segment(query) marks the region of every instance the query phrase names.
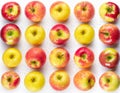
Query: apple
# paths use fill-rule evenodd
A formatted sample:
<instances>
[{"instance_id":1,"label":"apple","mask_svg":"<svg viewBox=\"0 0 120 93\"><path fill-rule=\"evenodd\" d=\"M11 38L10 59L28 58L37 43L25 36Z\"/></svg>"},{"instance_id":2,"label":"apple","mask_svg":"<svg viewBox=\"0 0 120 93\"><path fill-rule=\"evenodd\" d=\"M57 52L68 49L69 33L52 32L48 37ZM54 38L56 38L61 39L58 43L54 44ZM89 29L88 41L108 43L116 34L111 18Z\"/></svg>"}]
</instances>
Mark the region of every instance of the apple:
<instances>
[{"instance_id":1,"label":"apple","mask_svg":"<svg viewBox=\"0 0 120 93\"><path fill-rule=\"evenodd\" d=\"M42 44L45 38L45 34L46 35L43 27L37 24L33 24L35 25L31 25L28 27L27 28L25 32L25 37L27 41L29 44L37 46Z\"/></svg>"},{"instance_id":2,"label":"apple","mask_svg":"<svg viewBox=\"0 0 120 93\"><path fill-rule=\"evenodd\" d=\"M120 35L118 27L116 25L108 23L109 24L105 24L100 27L99 32L99 38L104 44L109 45L113 45L117 43L119 39L119 35L120 37L119 33Z\"/></svg>"},{"instance_id":3,"label":"apple","mask_svg":"<svg viewBox=\"0 0 120 93\"><path fill-rule=\"evenodd\" d=\"M120 13L118 5L112 2L106 2L102 4L99 9L99 13L102 19L107 22L115 22L117 19L119 15L119 11Z\"/></svg>"},{"instance_id":4,"label":"apple","mask_svg":"<svg viewBox=\"0 0 120 93\"><path fill-rule=\"evenodd\" d=\"M20 82L20 77L16 72L12 71L8 71L4 73L1 78L1 82L2 86L9 90L15 89L19 84Z\"/></svg>"},{"instance_id":5,"label":"apple","mask_svg":"<svg viewBox=\"0 0 120 93\"><path fill-rule=\"evenodd\" d=\"M62 1L57 1L53 3L50 7L50 14L52 18L58 22L63 22L67 21L70 15L70 8L68 4Z\"/></svg>"},{"instance_id":6,"label":"apple","mask_svg":"<svg viewBox=\"0 0 120 93\"><path fill-rule=\"evenodd\" d=\"M81 44L85 44L85 45L89 44L93 41L94 37L94 31L93 27L88 24L79 24L81 25L77 26L76 30L75 28L74 36L77 42Z\"/></svg>"},{"instance_id":7,"label":"apple","mask_svg":"<svg viewBox=\"0 0 120 93\"><path fill-rule=\"evenodd\" d=\"M39 69L45 64L46 58L46 54L42 48L36 47L32 47L34 48L31 48L27 51L25 56L26 62L27 65L31 68L35 69Z\"/></svg>"},{"instance_id":8,"label":"apple","mask_svg":"<svg viewBox=\"0 0 120 93\"><path fill-rule=\"evenodd\" d=\"M104 73L104 75L103 73L99 79L99 84L102 89L109 92L115 91L119 86L120 82L120 78L119 77L115 72L111 71L108 71Z\"/></svg>"},{"instance_id":9,"label":"apple","mask_svg":"<svg viewBox=\"0 0 120 93\"><path fill-rule=\"evenodd\" d=\"M66 67L70 59L70 57L69 53L66 49L61 47L58 47L54 49L50 52L49 58L50 62L54 67L58 68L62 68Z\"/></svg>"},{"instance_id":10,"label":"apple","mask_svg":"<svg viewBox=\"0 0 120 93\"><path fill-rule=\"evenodd\" d=\"M81 68L87 68L91 67L92 63L93 65L94 59L94 54L92 50L86 47L79 47L81 48L77 49L74 55L74 61L78 67L79 66Z\"/></svg>"},{"instance_id":11,"label":"apple","mask_svg":"<svg viewBox=\"0 0 120 93\"><path fill-rule=\"evenodd\" d=\"M51 86L54 90L60 91L64 90L69 86L70 82L70 78L67 72L63 70L58 70L54 72L50 75L49 80L49 82Z\"/></svg>"},{"instance_id":12,"label":"apple","mask_svg":"<svg viewBox=\"0 0 120 93\"><path fill-rule=\"evenodd\" d=\"M118 65L119 59L119 53L117 52L118 51L113 48L107 48L101 52L99 56L100 63L105 67L110 68L114 68Z\"/></svg>"},{"instance_id":13,"label":"apple","mask_svg":"<svg viewBox=\"0 0 120 93\"><path fill-rule=\"evenodd\" d=\"M10 23L8 24L6 24L6 25L2 27L0 35L1 35L1 39L8 45L17 45L20 39L21 35L21 31L17 25Z\"/></svg>"},{"instance_id":14,"label":"apple","mask_svg":"<svg viewBox=\"0 0 120 93\"><path fill-rule=\"evenodd\" d=\"M33 22L38 22L42 21L43 17L44 18L46 11L46 9L43 3L39 1L32 1L28 3L25 8L25 14L27 18Z\"/></svg>"},{"instance_id":15,"label":"apple","mask_svg":"<svg viewBox=\"0 0 120 93\"><path fill-rule=\"evenodd\" d=\"M45 78L43 74L41 72L37 71L33 71L29 72L25 77L24 80L24 84L26 88L27 89L32 92L36 92L42 89L45 84Z\"/></svg>"},{"instance_id":16,"label":"apple","mask_svg":"<svg viewBox=\"0 0 120 93\"><path fill-rule=\"evenodd\" d=\"M65 44L70 37L70 33L69 30L65 25L61 24L56 24L58 25L53 26L50 31L49 36L50 39L54 44L59 45Z\"/></svg>"},{"instance_id":17,"label":"apple","mask_svg":"<svg viewBox=\"0 0 120 93\"><path fill-rule=\"evenodd\" d=\"M93 73L87 70L81 70L75 74L73 80L75 86L79 89L83 91L88 91L89 90L94 86L95 82L95 76L92 74Z\"/></svg>"},{"instance_id":18,"label":"apple","mask_svg":"<svg viewBox=\"0 0 120 93\"><path fill-rule=\"evenodd\" d=\"M7 48L9 49L5 50L2 56L2 59L4 63L7 67L12 68L16 67L20 64L22 57L22 55L20 51L16 48Z\"/></svg>"},{"instance_id":19,"label":"apple","mask_svg":"<svg viewBox=\"0 0 120 93\"><path fill-rule=\"evenodd\" d=\"M91 21L91 20L94 16L95 13L94 6L92 5L93 4L87 1L82 1L78 3L77 3L74 8L74 13L77 19L82 22L87 22Z\"/></svg>"},{"instance_id":20,"label":"apple","mask_svg":"<svg viewBox=\"0 0 120 93\"><path fill-rule=\"evenodd\" d=\"M20 14L21 10L20 5L16 2L8 2L6 3L2 6L1 13L3 17L7 20L12 21L16 21L18 18Z\"/></svg>"}]
</instances>

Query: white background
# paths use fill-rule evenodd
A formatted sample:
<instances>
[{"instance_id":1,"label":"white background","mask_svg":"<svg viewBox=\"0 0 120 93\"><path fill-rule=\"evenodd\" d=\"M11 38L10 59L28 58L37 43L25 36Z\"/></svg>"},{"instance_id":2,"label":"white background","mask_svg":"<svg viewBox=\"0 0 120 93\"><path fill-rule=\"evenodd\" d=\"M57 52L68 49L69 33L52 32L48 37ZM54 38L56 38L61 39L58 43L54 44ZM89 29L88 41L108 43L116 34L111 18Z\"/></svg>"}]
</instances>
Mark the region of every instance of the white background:
<instances>
[{"instance_id":1,"label":"white background","mask_svg":"<svg viewBox=\"0 0 120 93\"><path fill-rule=\"evenodd\" d=\"M69 40L65 46L62 47L66 48L69 51L70 55L70 60L68 66L64 69L69 73L70 77L70 84L68 88L62 91L56 91L53 89L51 87L49 83L49 76L50 76L52 72L56 71L57 69L52 66L51 65L49 62L49 55L50 51L56 47L58 47L52 43L51 42L49 38L49 32L50 30L57 22L53 20L50 16L49 9L51 4L58 0L40 0L46 7L46 14L42 22L38 23L43 26L46 32L46 37L44 42L40 47L44 49L47 55L47 58L46 63L42 69L40 69L40 73L41 72L44 74L46 82L45 85L42 90L37 93L82 93L84 92L79 90L74 86L73 79L74 75L81 69L74 63L73 57L74 53L79 47L84 46L82 45L77 43L75 39L74 38L74 31L76 27L80 24L81 24L75 17L73 12L74 6L80 1L84 1L82 0L61 0L64 1L70 6L71 12L70 17L68 21L64 23L69 29L71 34L71 36ZM26 65L25 60L25 54L29 48L34 47L28 43L25 39L25 34L24 36L25 31L28 26L34 24L28 20L25 15L24 12L25 5L32 0L13 0L11 1L15 1L19 3L21 7L21 14L17 22L14 23L20 27L22 34L22 36L19 43L16 47L22 52L22 59L21 63L18 67L14 69L10 69L8 68L3 64L2 57L3 52L10 46L7 46L0 38L0 77L1 77L3 73L9 70L13 70L19 74L21 79L20 84L16 89L12 90L7 90L3 87L2 86L0 82L0 92L3 93L32 93L26 89L24 85L24 78L27 73L33 70ZM89 24L94 28L95 32L95 36L94 40L92 44L88 45L88 47L92 49L95 55L95 58L93 66L88 70L92 71L94 73L96 80L94 87L90 90L83 93L108 93L106 92L100 88L99 83L99 78L102 74L110 69L105 68L100 64L98 59L100 52L109 46L104 45L99 39L98 34L99 29L105 22L100 18L99 13L98 11L101 4L106 1L112 1L119 5L120 7L120 1L118 0L87 0L89 1L94 5L95 9L95 15L91 22ZM9 22L2 18L1 13L0 15L0 29L6 24L11 22ZM0 2L0 11L3 4L12 0L3 0L1 1ZM118 44L114 46L110 46L118 50L118 53L120 50L119 46L120 48L119 42ZM119 64L116 69L115 71L119 76L120 74L120 67L119 69L120 64ZM117 22L115 23L120 29L120 17ZM120 86L115 92L111 92L114 93L120 93Z\"/></svg>"}]
</instances>

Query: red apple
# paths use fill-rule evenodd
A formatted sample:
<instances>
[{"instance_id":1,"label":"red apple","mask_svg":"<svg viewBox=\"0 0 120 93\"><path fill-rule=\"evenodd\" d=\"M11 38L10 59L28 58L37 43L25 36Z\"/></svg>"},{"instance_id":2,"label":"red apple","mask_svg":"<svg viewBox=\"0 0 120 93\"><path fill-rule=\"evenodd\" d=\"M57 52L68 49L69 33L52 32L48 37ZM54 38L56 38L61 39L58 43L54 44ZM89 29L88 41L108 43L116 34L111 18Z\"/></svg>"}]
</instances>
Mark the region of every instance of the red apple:
<instances>
[{"instance_id":1,"label":"red apple","mask_svg":"<svg viewBox=\"0 0 120 93\"><path fill-rule=\"evenodd\" d=\"M15 72L11 71L7 71L9 72L6 72L2 75L1 80L2 85L7 89L10 89L8 90L13 89L14 89L19 85L20 79L19 75Z\"/></svg>"},{"instance_id":2,"label":"red apple","mask_svg":"<svg viewBox=\"0 0 120 93\"><path fill-rule=\"evenodd\" d=\"M54 72L50 75L49 82L52 88L58 91L60 91L64 90L68 87L70 83L70 79L69 75L66 71L62 70L58 70Z\"/></svg>"},{"instance_id":3,"label":"red apple","mask_svg":"<svg viewBox=\"0 0 120 93\"><path fill-rule=\"evenodd\" d=\"M3 17L7 20L12 21L16 21L17 20L19 16L21 11L20 6L17 2L8 2L6 3L2 6L2 8L1 13Z\"/></svg>"},{"instance_id":4,"label":"red apple","mask_svg":"<svg viewBox=\"0 0 120 93\"><path fill-rule=\"evenodd\" d=\"M119 39L119 33L120 35L118 27L116 25L112 24L105 24L101 26L99 30L99 37L102 42L107 45L112 45L117 43Z\"/></svg>"},{"instance_id":5,"label":"red apple","mask_svg":"<svg viewBox=\"0 0 120 93\"><path fill-rule=\"evenodd\" d=\"M82 70L78 72L75 74L75 75L73 80L76 87L81 90L84 91L88 91L89 90L94 86L95 82L95 77L92 73L92 72L86 70Z\"/></svg>"},{"instance_id":6,"label":"red apple","mask_svg":"<svg viewBox=\"0 0 120 93\"><path fill-rule=\"evenodd\" d=\"M0 34L3 41L8 45L15 45L19 42L21 35L21 31L17 25L10 23L8 24L6 24L6 25L2 27L1 32Z\"/></svg>"},{"instance_id":7,"label":"red apple","mask_svg":"<svg viewBox=\"0 0 120 93\"><path fill-rule=\"evenodd\" d=\"M66 67L69 61L70 57L69 53L66 49L61 47L58 47L56 48L51 51L49 56L50 62L54 67L58 68L62 68Z\"/></svg>"},{"instance_id":8,"label":"red apple","mask_svg":"<svg viewBox=\"0 0 120 93\"><path fill-rule=\"evenodd\" d=\"M81 1L83 2L79 2L74 8L74 13L77 19L82 22L87 22L91 21L91 20L94 16L94 11L95 13L94 7L90 2L86 1Z\"/></svg>"},{"instance_id":9,"label":"red apple","mask_svg":"<svg viewBox=\"0 0 120 93\"><path fill-rule=\"evenodd\" d=\"M25 56L27 65L31 68L36 69L40 69L45 63L46 59L46 55L43 49L41 48L35 47L30 49L29 49L26 54Z\"/></svg>"},{"instance_id":10,"label":"red apple","mask_svg":"<svg viewBox=\"0 0 120 93\"><path fill-rule=\"evenodd\" d=\"M104 75L103 73L99 79L99 84L101 88L108 92L110 92L114 91L119 87L120 83L120 78L119 77L115 72L111 71L108 71L104 73Z\"/></svg>"},{"instance_id":11,"label":"red apple","mask_svg":"<svg viewBox=\"0 0 120 93\"><path fill-rule=\"evenodd\" d=\"M60 45L65 44L70 37L70 33L69 30L65 25L61 24L56 24L58 25L53 26L50 31L49 36L51 41L55 44Z\"/></svg>"},{"instance_id":12,"label":"red apple","mask_svg":"<svg viewBox=\"0 0 120 93\"><path fill-rule=\"evenodd\" d=\"M116 50L113 48L107 48L101 52L99 56L100 63L104 66L108 68L115 68L117 65L119 61L119 55L117 51L118 50Z\"/></svg>"},{"instance_id":13,"label":"red apple","mask_svg":"<svg viewBox=\"0 0 120 93\"><path fill-rule=\"evenodd\" d=\"M104 3L100 6L99 13L101 17L101 19L102 17L104 21L105 20L107 22L115 22L117 19L119 15L120 10L119 9L118 5L112 2L106 2Z\"/></svg>"},{"instance_id":14,"label":"red apple","mask_svg":"<svg viewBox=\"0 0 120 93\"><path fill-rule=\"evenodd\" d=\"M94 54L92 50L86 47L82 47L78 49L77 50L74 55L74 62L81 68L86 68L90 67L93 63L94 59Z\"/></svg>"},{"instance_id":15,"label":"red apple","mask_svg":"<svg viewBox=\"0 0 120 93\"><path fill-rule=\"evenodd\" d=\"M25 14L27 18L33 22L38 22L42 21L43 17L44 18L46 11L46 9L43 3L39 1L32 1L28 3L25 8Z\"/></svg>"}]
</instances>

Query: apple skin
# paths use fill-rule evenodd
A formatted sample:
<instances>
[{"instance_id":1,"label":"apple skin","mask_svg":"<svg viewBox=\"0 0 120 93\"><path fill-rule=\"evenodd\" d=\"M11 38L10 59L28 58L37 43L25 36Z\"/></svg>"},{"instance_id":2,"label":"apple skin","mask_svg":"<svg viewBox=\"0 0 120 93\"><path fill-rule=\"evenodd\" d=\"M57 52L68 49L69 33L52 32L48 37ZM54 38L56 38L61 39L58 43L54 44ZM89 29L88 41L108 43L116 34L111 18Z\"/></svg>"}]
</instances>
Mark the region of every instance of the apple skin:
<instances>
[{"instance_id":1,"label":"apple skin","mask_svg":"<svg viewBox=\"0 0 120 93\"><path fill-rule=\"evenodd\" d=\"M16 48L9 48L5 50L2 56L2 59L4 63L7 67L12 68L17 67L20 63L22 59L22 55L20 51Z\"/></svg>"},{"instance_id":2,"label":"apple skin","mask_svg":"<svg viewBox=\"0 0 120 93\"><path fill-rule=\"evenodd\" d=\"M99 84L102 89L108 92L111 92L116 90L119 86L120 82L120 78L119 77L115 72L111 71L108 71L104 73L104 75L103 73L99 79Z\"/></svg>"},{"instance_id":3,"label":"apple skin","mask_svg":"<svg viewBox=\"0 0 120 93\"><path fill-rule=\"evenodd\" d=\"M94 85L96 81L95 80L95 76L92 74L93 73L87 70L81 70L75 74L73 80L74 83L77 88L83 91L87 91L91 89Z\"/></svg>"},{"instance_id":4,"label":"apple skin","mask_svg":"<svg viewBox=\"0 0 120 93\"><path fill-rule=\"evenodd\" d=\"M112 2L107 2L105 3L104 3L100 6L99 11L99 13L102 19L107 22L115 22L117 19L119 15L120 11L118 5Z\"/></svg>"},{"instance_id":5,"label":"apple skin","mask_svg":"<svg viewBox=\"0 0 120 93\"><path fill-rule=\"evenodd\" d=\"M105 67L110 68L115 68L117 65L119 61L119 53L117 52L118 51L113 48L107 48L101 52L99 56L100 63Z\"/></svg>"},{"instance_id":6,"label":"apple skin","mask_svg":"<svg viewBox=\"0 0 120 93\"><path fill-rule=\"evenodd\" d=\"M87 22L91 21L94 16L95 12L94 7L90 2L86 1L81 1L83 2L80 2L77 4L76 5L74 8L74 13L76 17L79 21L87 23Z\"/></svg>"},{"instance_id":7,"label":"apple skin","mask_svg":"<svg viewBox=\"0 0 120 93\"><path fill-rule=\"evenodd\" d=\"M46 54L42 48L36 47L32 47L34 48L31 48L27 51L25 56L26 62L27 65L31 68L35 69L39 69L45 64L46 60Z\"/></svg>"},{"instance_id":8,"label":"apple skin","mask_svg":"<svg viewBox=\"0 0 120 93\"><path fill-rule=\"evenodd\" d=\"M77 42L84 45L88 45L88 44L92 43L92 42L94 38L94 31L93 27L88 24L79 24L81 25L77 26L76 30L75 28L74 36Z\"/></svg>"},{"instance_id":9,"label":"apple skin","mask_svg":"<svg viewBox=\"0 0 120 93\"><path fill-rule=\"evenodd\" d=\"M70 79L69 75L66 71L62 70L58 70L54 72L50 75L49 80L49 82L52 88L58 91L60 91L64 90L68 87L70 83Z\"/></svg>"},{"instance_id":10,"label":"apple skin","mask_svg":"<svg viewBox=\"0 0 120 93\"><path fill-rule=\"evenodd\" d=\"M9 72L6 72L2 75L1 80L1 82L2 86L9 90L15 89L19 84L20 82L20 78L18 74L16 72L12 71L7 71Z\"/></svg>"},{"instance_id":11,"label":"apple skin","mask_svg":"<svg viewBox=\"0 0 120 93\"><path fill-rule=\"evenodd\" d=\"M45 31L43 27L37 24L32 24L34 25L30 25L29 28L28 26L25 32L25 37L28 43L35 46L38 46L42 44L44 40L46 35Z\"/></svg>"},{"instance_id":12,"label":"apple skin","mask_svg":"<svg viewBox=\"0 0 120 93\"><path fill-rule=\"evenodd\" d=\"M70 58L70 54L69 53L66 49L61 47L58 47L54 49L50 52L49 58L51 65L57 68L62 68L66 67L69 62Z\"/></svg>"},{"instance_id":13,"label":"apple skin","mask_svg":"<svg viewBox=\"0 0 120 93\"><path fill-rule=\"evenodd\" d=\"M70 15L70 8L68 4L62 1L57 1L53 3L50 7L50 14L52 18L58 22L63 22L67 21Z\"/></svg>"},{"instance_id":14,"label":"apple skin","mask_svg":"<svg viewBox=\"0 0 120 93\"><path fill-rule=\"evenodd\" d=\"M9 21L16 21L18 18L21 12L21 10L20 5L16 2L8 2L6 3L2 6L1 13L4 18Z\"/></svg>"},{"instance_id":15,"label":"apple skin","mask_svg":"<svg viewBox=\"0 0 120 93\"><path fill-rule=\"evenodd\" d=\"M104 44L109 45L113 45L117 43L119 39L119 35L120 37L119 33L120 35L118 27L116 25L108 23L109 24L105 24L100 27L99 32L99 38Z\"/></svg>"},{"instance_id":16,"label":"apple skin","mask_svg":"<svg viewBox=\"0 0 120 93\"><path fill-rule=\"evenodd\" d=\"M46 13L46 9L43 3L39 1L32 1L28 3L25 8L25 14L27 18L33 22L38 22L42 21L42 20L44 17Z\"/></svg>"},{"instance_id":17,"label":"apple skin","mask_svg":"<svg viewBox=\"0 0 120 93\"><path fill-rule=\"evenodd\" d=\"M32 92L36 92L40 90L44 87L45 83L45 77L44 76L41 72L37 71L33 71L29 72L25 77L24 80L24 84L27 89Z\"/></svg>"},{"instance_id":18,"label":"apple skin","mask_svg":"<svg viewBox=\"0 0 120 93\"><path fill-rule=\"evenodd\" d=\"M91 67L92 63L93 65L94 59L94 54L92 50L86 47L80 47L82 48L77 49L74 55L74 61L78 67L79 66L81 68L87 68Z\"/></svg>"},{"instance_id":19,"label":"apple skin","mask_svg":"<svg viewBox=\"0 0 120 93\"><path fill-rule=\"evenodd\" d=\"M1 32L0 31L1 39L8 45L12 45L10 46L17 45L19 41L21 36L21 32L20 28L16 25L11 23L7 24L6 25L2 27Z\"/></svg>"},{"instance_id":20,"label":"apple skin","mask_svg":"<svg viewBox=\"0 0 120 93\"><path fill-rule=\"evenodd\" d=\"M53 26L50 31L49 36L49 37L51 41L52 42L57 45L62 45L66 43L70 37L70 33L69 30L65 25L61 24L56 24L58 25Z\"/></svg>"}]
</instances>

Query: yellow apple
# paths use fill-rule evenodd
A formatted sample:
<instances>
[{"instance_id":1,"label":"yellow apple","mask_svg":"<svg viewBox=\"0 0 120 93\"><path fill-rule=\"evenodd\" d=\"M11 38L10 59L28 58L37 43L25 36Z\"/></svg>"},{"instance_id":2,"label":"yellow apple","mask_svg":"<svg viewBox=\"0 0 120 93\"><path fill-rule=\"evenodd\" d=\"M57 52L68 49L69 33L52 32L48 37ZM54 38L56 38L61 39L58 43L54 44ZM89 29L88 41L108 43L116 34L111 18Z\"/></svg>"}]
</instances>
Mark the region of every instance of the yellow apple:
<instances>
[{"instance_id":1,"label":"yellow apple","mask_svg":"<svg viewBox=\"0 0 120 93\"><path fill-rule=\"evenodd\" d=\"M2 58L5 65L8 67L12 68L18 66L20 64L22 57L21 53L18 49L14 48L8 48L3 54Z\"/></svg>"},{"instance_id":2,"label":"yellow apple","mask_svg":"<svg viewBox=\"0 0 120 93\"><path fill-rule=\"evenodd\" d=\"M70 8L67 3L66 3L62 1L58 1L56 2L55 2L51 5L50 10L50 14L53 19L59 22L63 22L67 20L69 18L70 12Z\"/></svg>"},{"instance_id":3,"label":"yellow apple","mask_svg":"<svg viewBox=\"0 0 120 93\"><path fill-rule=\"evenodd\" d=\"M31 25L26 29L25 33L25 37L29 44L30 43L32 45L38 45L42 44L45 38L45 32L43 27L37 24L33 24L35 25Z\"/></svg>"},{"instance_id":4,"label":"yellow apple","mask_svg":"<svg viewBox=\"0 0 120 93\"><path fill-rule=\"evenodd\" d=\"M75 30L74 34L75 38L77 41L78 42L81 44L89 44L93 41L94 37L94 31L93 27L87 24L82 24L78 26Z\"/></svg>"},{"instance_id":5,"label":"yellow apple","mask_svg":"<svg viewBox=\"0 0 120 93\"><path fill-rule=\"evenodd\" d=\"M43 88L45 82L45 78L43 74L40 72L36 71L32 71L30 72L25 76L24 83L25 87L30 91L34 92L38 91Z\"/></svg>"}]
</instances>

